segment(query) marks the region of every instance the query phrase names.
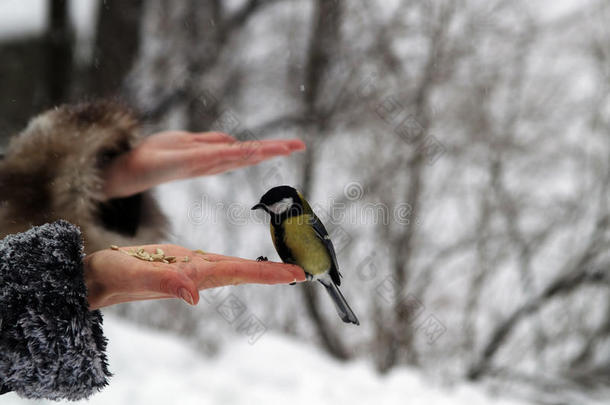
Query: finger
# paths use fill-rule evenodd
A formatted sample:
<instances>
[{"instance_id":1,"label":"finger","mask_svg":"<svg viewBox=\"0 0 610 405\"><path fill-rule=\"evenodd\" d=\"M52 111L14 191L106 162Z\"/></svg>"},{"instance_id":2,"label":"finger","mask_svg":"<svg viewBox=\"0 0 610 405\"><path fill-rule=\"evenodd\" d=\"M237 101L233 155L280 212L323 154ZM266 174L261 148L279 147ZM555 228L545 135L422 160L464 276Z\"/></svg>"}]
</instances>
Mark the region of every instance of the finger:
<instances>
[{"instance_id":1,"label":"finger","mask_svg":"<svg viewBox=\"0 0 610 405\"><path fill-rule=\"evenodd\" d=\"M305 150L306 146L304 142L299 139L289 139L291 140L286 140L286 144L290 147L291 150L296 151L301 150Z\"/></svg>"},{"instance_id":2,"label":"finger","mask_svg":"<svg viewBox=\"0 0 610 405\"><path fill-rule=\"evenodd\" d=\"M197 286L193 280L185 273L177 271L170 265L159 263L152 263L148 266L155 267L154 271L151 271L145 281L145 286L148 290L172 296L183 300L191 305L196 305L199 300L199 294Z\"/></svg>"},{"instance_id":3,"label":"finger","mask_svg":"<svg viewBox=\"0 0 610 405\"><path fill-rule=\"evenodd\" d=\"M215 145L212 150L209 146L203 145L199 148L195 148L190 150L191 157L197 159L202 159L219 158L223 160L230 159L240 159L249 157L287 155L295 151L303 149L305 144L298 140L283 141L285 140L263 140L261 141L255 141L235 142Z\"/></svg>"},{"instance_id":4,"label":"finger","mask_svg":"<svg viewBox=\"0 0 610 405\"><path fill-rule=\"evenodd\" d=\"M195 257L198 257L206 261L212 262L229 261L235 261L252 262L252 260L237 257L221 255L221 254L210 253L206 253L202 254L197 252L195 252Z\"/></svg>"},{"instance_id":5,"label":"finger","mask_svg":"<svg viewBox=\"0 0 610 405\"><path fill-rule=\"evenodd\" d=\"M211 168L203 172L208 175L218 174L231 171L240 168L255 165L263 161L271 159L276 156L264 156L266 157L249 158L233 160L229 162L215 165Z\"/></svg>"},{"instance_id":6,"label":"finger","mask_svg":"<svg viewBox=\"0 0 610 405\"><path fill-rule=\"evenodd\" d=\"M226 284L242 284L246 283L269 284L286 284L298 281L305 281L305 275L302 269L298 266L280 263L269 262L241 261L219 261L212 269L212 275Z\"/></svg>"},{"instance_id":7,"label":"finger","mask_svg":"<svg viewBox=\"0 0 610 405\"><path fill-rule=\"evenodd\" d=\"M219 153L220 156L224 158L241 158L259 155L288 155L291 153L291 149L284 143L275 141L271 142L261 141L248 141L246 142L238 142L226 145Z\"/></svg>"},{"instance_id":8,"label":"finger","mask_svg":"<svg viewBox=\"0 0 610 405\"><path fill-rule=\"evenodd\" d=\"M267 149L259 149L248 155L246 155L241 158L234 158L227 160L223 163L214 165L209 174L215 174L230 171L235 169L258 164L264 161L272 159L281 156L285 156L295 152L292 150L288 153L276 153Z\"/></svg>"},{"instance_id":9,"label":"finger","mask_svg":"<svg viewBox=\"0 0 610 405\"><path fill-rule=\"evenodd\" d=\"M227 142L235 142L237 141L234 137L222 132L204 132L200 133L193 133L193 138L197 141L208 143Z\"/></svg>"},{"instance_id":10,"label":"finger","mask_svg":"<svg viewBox=\"0 0 610 405\"><path fill-rule=\"evenodd\" d=\"M249 153L245 153L235 157L225 157L210 168L215 172L218 173L222 171L233 170L231 169L247 166L255 165L261 162L278 157L291 155L292 151L288 151L282 150L278 152L272 148L260 148Z\"/></svg>"},{"instance_id":11,"label":"finger","mask_svg":"<svg viewBox=\"0 0 610 405\"><path fill-rule=\"evenodd\" d=\"M273 144L265 145L255 142L230 143L215 146L203 145L200 147L181 151L169 152L167 158L171 164L172 162L182 167L188 167L190 172L196 173L207 168L213 168L215 165L224 163L235 162L250 158L255 159L267 156L288 155L292 152L286 146Z\"/></svg>"},{"instance_id":12,"label":"finger","mask_svg":"<svg viewBox=\"0 0 610 405\"><path fill-rule=\"evenodd\" d=\"M289 140L265 140L257 141L263 148L269 146L274 145L272 146L283 147L288 148L290 152L294 152L307 149L304 142L298 139L291 139Z\"/></svg>"},{"instance_id":13,"label":"finger","mask_svg":"<svg viewBox=\"0 0 610 405\"><path fill-rule=\"evenodd\" d=\"M265 139L261 140L249 141L252 142L256 142L262 145L275 145L287 147L291 150L299 150L307 148L304 142L298 139Z\"/></svg>"},{"instance_id":14,"label":"finger","mask_svg":"<svg viewBox=\"0 0 610 405\"><path fill-rule=\"evenodd\" d=\"M277 156L289 156L293 151L283 143L262 143L254 141L252 142L239 142L211 145L203 144L199 147L178 151L169 151L158 158L161 166L169 167L173 177L180 178L221 173L225 171L244 166L252 165Z\"/></svg>"},{"instance_id":15,"label":"finger","mask_svg":"<svg viewBox=\"0 0 610 405\"><path fill-rule=\"evenodd\" d=\"M211 168L206 171L205 170L205 174L217 174L227 172L244 167L256 165L264 161L272 159L278 156L277 154L268 154L264 155L256 154L251 154L253 155L240 159L233 159L229 161L224 163L216 164Z\"/></svg>"}]
</instances>

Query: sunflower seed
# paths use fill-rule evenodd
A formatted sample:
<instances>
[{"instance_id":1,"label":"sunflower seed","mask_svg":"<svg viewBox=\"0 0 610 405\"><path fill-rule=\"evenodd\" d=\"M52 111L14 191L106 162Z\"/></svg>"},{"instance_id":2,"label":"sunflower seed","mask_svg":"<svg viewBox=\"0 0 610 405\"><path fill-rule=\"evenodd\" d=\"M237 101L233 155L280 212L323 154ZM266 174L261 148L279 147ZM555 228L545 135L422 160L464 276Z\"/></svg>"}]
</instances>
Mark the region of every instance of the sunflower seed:
<instances>
[{"instance_id":1,"label":"sunflower seed","mask_svg":"<svg viewBox=\"0 0 610 405\"><path fill-rule=\"evenodd\" d=\"M165 264L168 264L176 262L176 256L166 256L163 250L159 248L156 248L154 253L148 252L142 247L133 249L125 250L121 250L115 245L111 245L111 249L117 250L141 260L152 262L161 262ZM116 249L113 248L116 247Z\"/></svg>"}]
</instances>

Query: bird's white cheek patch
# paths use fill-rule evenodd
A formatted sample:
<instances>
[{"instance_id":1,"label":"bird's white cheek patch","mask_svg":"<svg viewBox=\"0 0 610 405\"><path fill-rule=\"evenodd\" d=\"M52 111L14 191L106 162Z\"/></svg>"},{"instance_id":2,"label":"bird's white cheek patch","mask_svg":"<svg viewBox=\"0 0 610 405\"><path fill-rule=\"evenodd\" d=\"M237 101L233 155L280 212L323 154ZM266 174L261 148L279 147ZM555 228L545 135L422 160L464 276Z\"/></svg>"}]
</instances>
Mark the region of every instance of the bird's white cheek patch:
<instances>
[{"instance_id":1,"label":"bird's white cheek patch","mask_svg":"<svg viewBox=\"0 0 610 405\"><path fill-rule=\"evenodd\" d=\"M294 200L290 197L289 197L281 200L282 201L277 202L267 208L270 210L270 211L277 215L279 215L283 213L289 209L292 205Z\"/></svg>"}]
</instances>

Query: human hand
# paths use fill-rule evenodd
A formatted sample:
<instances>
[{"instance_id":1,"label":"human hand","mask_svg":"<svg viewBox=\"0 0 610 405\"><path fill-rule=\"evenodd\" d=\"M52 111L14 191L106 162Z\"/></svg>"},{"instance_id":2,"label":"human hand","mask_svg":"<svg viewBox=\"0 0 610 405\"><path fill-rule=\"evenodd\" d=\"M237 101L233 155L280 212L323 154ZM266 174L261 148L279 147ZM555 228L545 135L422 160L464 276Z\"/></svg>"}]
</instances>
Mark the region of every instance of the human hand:
<instances>
[{"instance_id":1,"label":"human hand","mask_svg":"<svg viewBox=\"0 0 610 405\"><path fill-rule=\"evenodd\" d=\"M84 260L85 283L87 287L89 305L91 310L124 302L165 298L180 298L193 306L199 302L199 290L224 286L250 283L265 284L285 284L305 281L305 274L299 266L265 261L261 262L209 253L200 253L175 245L164 244L135 247L123 247L118 250L106 249L87 255ZM164 254L176 257L176 261L169 264L145 261L126 254L124 251L141 248L150 253L159 248L163 250ZM183 261L184 257L188 257L190 261Z\"/></svg>"},{"instance_id":2,"label":"human hand","mask_svg":"<svg viewBox=\"0 0 610 405\"><path fill-rule=\"evenodd\" d=\"M286 140L267 140L240 142L227 134L216 132L193 133L184 131L166 131L149 136L133 149L115 158L104 170L104 194L109 199L133 195L169 181L220 173L255 164L274 157L289 155L293 152L305 149L305 144L298 139Z\"/></svg>"}]
</instances>

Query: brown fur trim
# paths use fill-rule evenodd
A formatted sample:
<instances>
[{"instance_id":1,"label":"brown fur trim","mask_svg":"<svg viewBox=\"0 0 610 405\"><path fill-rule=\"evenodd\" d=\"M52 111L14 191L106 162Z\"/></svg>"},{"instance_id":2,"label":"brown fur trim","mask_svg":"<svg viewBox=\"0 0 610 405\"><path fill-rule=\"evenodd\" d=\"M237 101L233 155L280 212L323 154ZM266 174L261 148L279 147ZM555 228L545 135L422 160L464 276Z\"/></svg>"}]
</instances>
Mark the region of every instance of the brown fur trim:
<instances>
[{"instance_id":1,"label":"brown fur trim","mask_svg":"<svg viewBox=\"0 0 610 405\"><path fill-rule=\"evenodd\" d=\"M33 226L60 219L64 219L79 226L83 232L86 252L104 248L111 244L140 244L157 242L163 238L166 221L155 201L148 194L143 196L141 223L134 237L128 237L105 228L98 214L99 205L104 202L101 172L108 159L132 148L138 141L137 122L129 111L120 105L108 102L96 102L61 107L45 112L31 120L25 130L11 141L4 160L0 164L0 236L23 231Z\"/></svg>"}]
</instances>

